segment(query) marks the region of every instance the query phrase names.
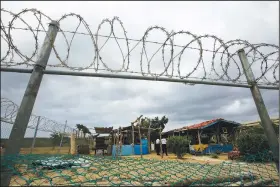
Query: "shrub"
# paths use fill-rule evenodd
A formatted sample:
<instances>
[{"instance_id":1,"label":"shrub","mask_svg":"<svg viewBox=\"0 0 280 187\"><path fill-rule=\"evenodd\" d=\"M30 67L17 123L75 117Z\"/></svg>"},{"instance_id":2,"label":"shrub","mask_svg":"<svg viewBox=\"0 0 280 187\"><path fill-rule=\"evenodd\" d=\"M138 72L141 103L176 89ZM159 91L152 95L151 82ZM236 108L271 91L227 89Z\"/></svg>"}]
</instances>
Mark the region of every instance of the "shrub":
<instances>
[{"instance_id":1,"label":"shrub","mask_svg":"<svg viewBox=\"0 0 280 187\"><path fill-rule=\"evenodd\" d=\"M218 158L219 157L218 154L211 154L211 158Z\"/></svg>"},{"instance_id":2,"label":"shrub","mask_svg":"<svg viewBox=\"0 0 280 187\"><path fill-rule=\"evenodd\" d=\"M190 141L187 137L181 136L173 136L168 139L168 144L167 142L168 150L169 150L173 153L176 154L177 158L179 158L179 159L183 157L185 153L187 153L189 149L189 145Z\"/></svg>"},{"instance_id":3,"label":"shrub","mask_svg":"<svg viewBox=\"0 0 280 187\"><path fill-rule=\"evenodd\" d=\"M219 155L223 152L221 150L217 150L216 149L215 154Z\"/></svg>"},{"instance_id":4,"label":"shrub","mask_svg":"<svg viewBox=\"0 0 280 187\"><path fill-rule=\"evenodd\" d=\"M252 132L242 134L237 138L236 143L236 144L241 155L243 155L246 160L248 159L249 160L260 161L260 160L264 161L264 159L266 160L269 158L264 158L264 154L262 153L265 153L269 151L269 145L266 136L263 134L256 133Z\"/></svg>"}]
</instances>

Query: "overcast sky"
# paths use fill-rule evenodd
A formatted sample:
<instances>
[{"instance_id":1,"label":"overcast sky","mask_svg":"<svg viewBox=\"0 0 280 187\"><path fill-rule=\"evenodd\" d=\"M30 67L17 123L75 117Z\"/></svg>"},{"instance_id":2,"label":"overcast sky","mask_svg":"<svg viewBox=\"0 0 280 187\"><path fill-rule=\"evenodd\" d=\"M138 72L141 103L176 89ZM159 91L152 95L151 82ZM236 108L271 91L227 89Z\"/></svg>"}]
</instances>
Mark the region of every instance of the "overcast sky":
<instances>
[{"instance_id":1,"label":"overcast sky","mask_svg":"<svg viewBox=\"0 0 280 187\"><path fill-rule=\"evenodd\" d=\"M175 83L132 80L77 77L45 75L40 88L32 114L44 116L63 124L67 119L69 127L77 124L83 124L90 128L112 126L116 128L120 126L127 126L141 114L146 117L165 116L170 119L164 131L216 118L222 118L239 122L243 122L259 120L256 108L250 90L246 88L238 88L202 85L193 86ZM148 27L156 25L161 26L170 32L171 30L178 31L182 30L189 31L197 35L210 34L217 36L225 41L236 39L242 39L254 43L262 43L279 44L279 2L184 2L108 2L77 2L60 2L56 1L48 2L26 2L6 1L1 3L1 7L16 13L25 8L36 8L55 20L60 18L64 14L73 12L82 16L94 34L102 20L106 18L112 19L115 15L123 22L128 38L141 39ZM25 91L30 74L22 74L1 72L1 97L6 97L19 105ZM69 64L75 66L88 66L94 57L93 46L89 36L77 36L73 42L70 54ZM121 54L114 40L110 40L101 53L103 60L113 68L119 68L122 61ZM34 49L34 39L31 34L23 31L13 31L13 40L22 51L31 54ZM279 117L279 91L261 90L266 105L271 117ZM185 53L182 59L182 72L186 73L193 69L198 57L197 52L193 53ZM141 43L131 55L131 67L139 71L141 55ZM58 34L55 45L60 55L64 58L66 49L62 36ZM78 19L68 18L60 25L63 30L74 30ZM155 62L152 67L154 71L159 71L162 66L161 51L155 58ZM163 33L156 32L149 35L149 40L164 42ZM27 15L24 19L35 29L37 25L34 17ZM211 64L211 55L205 54L203 60L208 68ZM117 36L124 37L121 28L118 24L115 29ZM108 26L104 25L98 34L109 34ZM49 64L59 64L53 51ZM6 24L11 19L7 14L3 14L1 18ZM147 47L147 51L150 57L155 49L152 45ZM203 48L211 48L211 41L205 41ZM8 48L1 47L1 59ZM184 44L184 40L176 39L176 44ZM121 49L126 50L125 43L120 41ZM18 20L14 26L25 27ZM257 66L256 74L260 73L260 62ZM105 39L101 38L98 45L101 46ZM39 35L40 41L44 38L43 34ZM84 26L79 32L86 32ZM130 42L130 49L136 43ZM195 75L201 75L200 69ZM70 41L72 35L67 35ZM215 68L219 69L219 62ZM229 70L234 76L234 71ZM143 68L147 68L144 62ZM45 25L49 22L45 21Z\"/></svg>"}]
</instances>

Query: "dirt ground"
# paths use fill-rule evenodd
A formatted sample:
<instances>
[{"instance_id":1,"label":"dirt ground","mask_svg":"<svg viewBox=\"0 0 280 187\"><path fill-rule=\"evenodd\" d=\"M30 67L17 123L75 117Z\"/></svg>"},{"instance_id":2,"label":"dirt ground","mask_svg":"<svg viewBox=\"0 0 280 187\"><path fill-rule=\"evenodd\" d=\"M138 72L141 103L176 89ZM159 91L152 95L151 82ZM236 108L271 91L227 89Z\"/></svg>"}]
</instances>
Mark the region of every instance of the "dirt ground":
<instances>
[{"instance_id":1,"label":"dirt ground","mask_svg":"<svg viewBox=\"0 0 280 187\"><path fill-rule=\"evenodd\" d=\"M200 164L209 163L220 163L228 160L227 154L220 154L218 158L215 159L210 157L209 155L197 156L192 155L190 154L186 154L182 159L178 159L176 155L171 153L168 154L168 156L164 155L163 158L155 153L151 152L153 153L147 155L143 155L143 158L148 159L168 160L173 160L189 162L194 163L202 163ZM139 155L132 155L134 156L129 156L127 157L137 158L141 158L141 156Z\"/></svg>"}]
</instances>

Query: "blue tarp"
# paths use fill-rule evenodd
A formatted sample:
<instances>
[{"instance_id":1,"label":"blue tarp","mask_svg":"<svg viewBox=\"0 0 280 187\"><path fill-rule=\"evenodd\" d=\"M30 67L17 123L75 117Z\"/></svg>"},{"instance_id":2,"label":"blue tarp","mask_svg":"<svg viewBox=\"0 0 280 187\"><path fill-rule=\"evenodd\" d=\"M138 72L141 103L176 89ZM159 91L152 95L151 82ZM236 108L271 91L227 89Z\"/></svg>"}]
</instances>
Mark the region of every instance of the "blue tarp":
<instances>
[{"instance_id":1,"label":"blue tarp","mask_svg":"<svg viewBox=\"0 0 280 187\"><path fill-rule=\"evenodd\" d=\"M209 145L203 152L203 153L208 154L215 153L217 151L225 153L229 152L233 150L233 145L229 144L225 145L221 145L218 144L214 145Z\"/></svg>"},{"instance_id":2,"label":"blue tarp","mask_svg":"<svg viewBox=\"0 0 280 187\"><path fill-rule=\"evenodd\" d=\"M142 140L141 139L142 145L147 146L148 146L148 140L147 139L143 139Z\"/></svg>"},{"instance_id":3,"label":"blue tarp","mask_svg":"<svg viewBox=\"0 0 280 187\"><path fill-rule=\"evenodd\" d=\"M57 169L64 169L74 167L89 167L90 165L90 161L86 159L82 158L72 159L68 159L66 160L61 157L50 157L50 158L38 160L33 161L32 164L34 166L42 167L42 169L50 169L48 170Z\"/></svg>"},{"instance_id":4,"label":"blue tarp","mask_svg":"<svg viewBox=\"0 0 280 187\"><path fill-rule=\"evenodd\" d=\"M227 153L233 150L233 145L229 144L225 145L214 144L216 145L208 145L208 146L204 151L203 149L202 154L209 154L216 153L218 151L223 153ZM195 151L194 150L190 150L191 153L195 153Z\"/></svg>"},{"instance_id":5,"label":"blue tarp","mask_svg":"<svg viewBox=\"0 0 280 187\"><path fill-rule=\"evenodd\" d=\"M144 154L148 154L149 153L148 150L148 140L147 139L143 139L141 140L142 144L142 152L143 156ZM134 151L135 155L141 155L140 149L140 145L138 144L134 146Z\"/></svg>"},{"instance_id":6,"label":"blue tarp","mask_svg":"<svg viewBox=\"0 0 280 187\"><path fill-rule=\"evenodd\" d=\"M135 155L140 155L141 154L140 149L140 145L135 145L134 147L134 151ZM148 146L144 145L142 145L142 152L143 156L144 154L148 154Z\"/></svg>"},{"instance_id":7,"label":"blue tarp","mask_svg":"<svg viewBox=\"0 0 280 187\"><path fill-rule=\"evenodd\" d=\"M132 145L122 145L121 151L121 155L124 156L134 155L133 154L133 149ZM115 156L116 152L116 147L117 146L113 145L112 155Z\"/></svg>"},{"instance_id":8,"label":"blue tarp","mask_svg":"<svg viewBox=\"0 0 280 187\"><path fill-rule=\"evenodd\" d=\"M133 151L135 155L139 155L141 154L140 151L140 146L141 145L137 144L135 145L134 146L134 152L133 150L133 146L131 145L122 145L121 151L121 155L124 156L126 156L133 155ZM147 139L143 139L141 140L142 144L142 154L148 154L148 141ZM113 145L112 155L115 156L116 152L116 147L117 146Z\"/></svg>"}]
</instances>

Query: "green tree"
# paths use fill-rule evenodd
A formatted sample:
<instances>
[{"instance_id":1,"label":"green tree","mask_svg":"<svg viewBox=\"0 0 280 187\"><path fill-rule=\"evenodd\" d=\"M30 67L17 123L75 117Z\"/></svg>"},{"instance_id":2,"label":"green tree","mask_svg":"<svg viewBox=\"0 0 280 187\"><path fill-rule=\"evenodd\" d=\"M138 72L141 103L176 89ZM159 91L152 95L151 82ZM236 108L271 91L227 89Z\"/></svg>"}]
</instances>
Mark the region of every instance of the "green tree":
<instances>
[{"instance_id":1,"label":"green tree","mask_svg":"<svg viewBox=\"0 0 280 187\"><path fill-rule=\"evenodd\" d=\"M80 132L82 131L83 125L79 124L76 124L76 126L78 130L77 138L79 138Z\"/></svg>"},{"instance_id":2,"label":"green tree","mask_svg":"<svg viewBox=\"0 0 280 187\"><path fill-rule=\"evenodd\" d=\"M141 126L145 128L149 128L150 123L150 119L146 117L144 118L142 118L141 121Z\"/></svg>"},{"instance_id":3,"label":"green tree","mask_svg":"<svg viewBox=\"0 0 280 187\"><path fill-rule=\"evenodd\" d=\"M260 134L253 133L249 134L243 134L238 137L236 143L241 154L253 154L253 155L257 154L261 152L269 149L269 147L267 139L264 134Z\"/></svg>"},{"instance_id":4,"label":"green tree","mask_svg":"<svg viewBox=\"0 0 280 187\"><path fill-rule=\"evenodd\" d=\"M235 143L244 159L247 161L267 161L272 159L272 155L269 152L270 150L267 138L264 133L263 129L259 127L250 127L250 128L243 130L238 136Z\"/></svg>"},{"instance_id":5,"label":"green tree","mask_svg":"<svg viewBox=\"0 0 280 187\"><path fill-rule=\"evenodd\" d=\"M53 150L57 144L58 146L60 142L62 137L62 134L57 132L53 132L50 136L52 140Z\"/></svg>"},{"instance_id":6,"label":"green tree","mask_svg":"<svg viewBox=\"0 0 280 187\"><path fill-rule=\"evenodd\" d=\"M165 127L168 122L168 118L165 116L163 116L160 120L159 117L155 117L154 119L144 118L142 125L146 127L146 126L149 127L150 123L150 119L151 121L151 127L153 130L152 129L151 132L151 137L150 135L151 141L155 141L159 136L160 131L159 128L161 127L161 132L163 131ZM155 129L159 129L158 130L154 130Z\"/></svg>"},{"instance_id":7,"label":"green tree","mask_svg":"<svg viewBox=\"0 0 280 187\"><path fill-rule=\"evenodd\" d=\"M189 145L190 141L188 137L184 136L173 136L169 138L168 137L167 147L169 151L175 154L176 154L177 158L181 159L187 153L189 149Z\"/></svg>"},{"instance_id":8,"label":"green tree","mask_svg":"<svg viewBox=\"0 0 280 187\"><path fill-rule=\"evenodd\" d=\"M151 122L151 128L160 128L161 126L162 130L166 127L165 126L168 122L168 118L165 116L163 116L160 120L159 117L154 117L156 118L152 119L146 117L141 119L141 126L147 128L150 126L150 120Z\"/></svg>"},{"instance_id":9,"label":"green tree","mask_svg":"<svg viewBox=\"0 0 280 187\"><path fill-rule=\"evenodd\" d=\"M161 126L161 131L163 131L165 127L168 122L168 118L165 116L164 116L160 119L157 117L156 117L153 119L152 120L151 128L160 128Z\"/></svg>"},{"instance_id":10,"label":"green tree","mask_svg":"<svg viewBox=\"0 0 280 187\"><path fill-rule=\"evenodd\" d=\"M83 134L83 135L85 139L86 134L91 134L91 133L87 127L83 125L81 130Z\"/></svg>"}]
</instances>

